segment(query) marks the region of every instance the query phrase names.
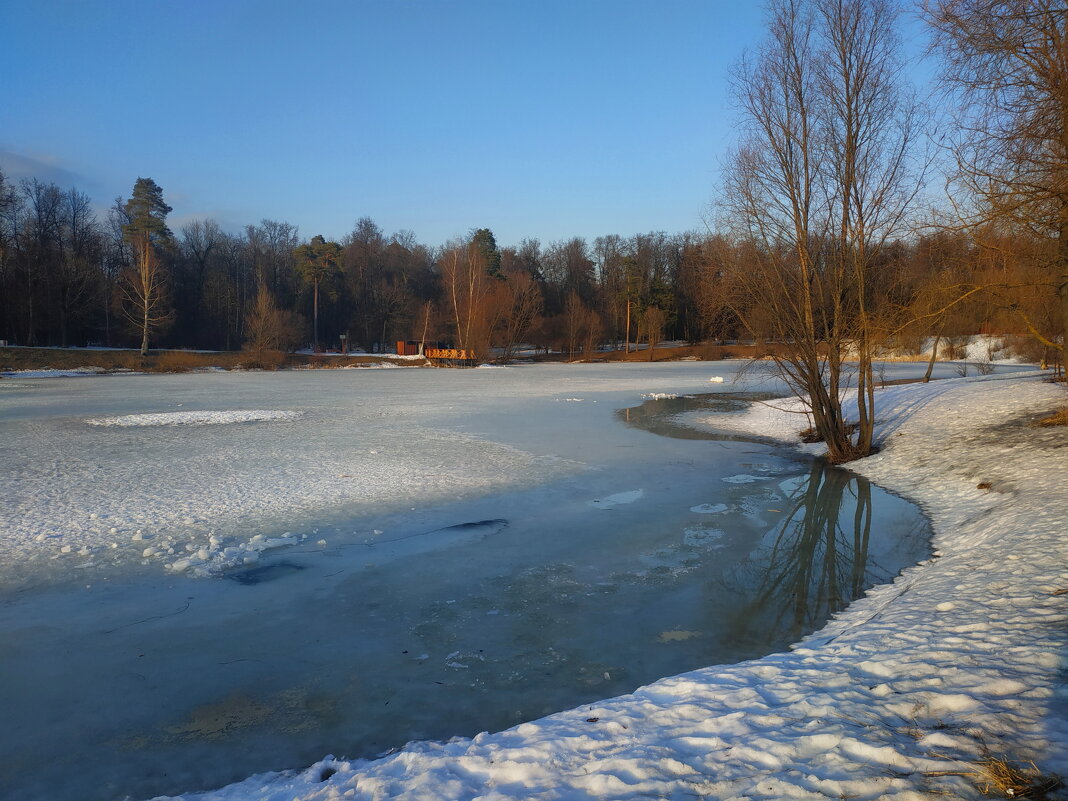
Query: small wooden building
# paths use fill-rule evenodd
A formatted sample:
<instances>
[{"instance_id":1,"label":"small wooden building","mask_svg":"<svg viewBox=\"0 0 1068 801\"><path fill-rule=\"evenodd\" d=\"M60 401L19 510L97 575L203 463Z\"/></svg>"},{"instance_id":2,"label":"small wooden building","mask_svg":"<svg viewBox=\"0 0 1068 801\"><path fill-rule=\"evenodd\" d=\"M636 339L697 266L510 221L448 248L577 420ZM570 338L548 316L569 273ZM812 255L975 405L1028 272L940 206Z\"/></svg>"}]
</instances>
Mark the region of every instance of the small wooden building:
<instances>
[{"instance_id":1,"label":"small wooden building","mask_svg":"<svg viewBox=\"0 0 1068 801\"><path fill-rule=\"evenodd\" d=\"M411 340L407 341L397 341L396 349L397 355L411 356L412 355L422 355L422 349L423 343L416 340Z\"/></svg>"}]
</instances>

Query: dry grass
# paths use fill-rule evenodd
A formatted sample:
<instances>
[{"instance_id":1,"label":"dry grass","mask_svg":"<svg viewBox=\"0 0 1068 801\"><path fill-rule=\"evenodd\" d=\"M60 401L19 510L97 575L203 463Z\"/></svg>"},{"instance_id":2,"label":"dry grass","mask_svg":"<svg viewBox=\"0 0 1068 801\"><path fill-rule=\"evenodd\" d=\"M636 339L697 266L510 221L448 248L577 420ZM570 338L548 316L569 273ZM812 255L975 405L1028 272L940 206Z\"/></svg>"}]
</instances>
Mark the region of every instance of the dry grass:
<instances>
[{"instance_id":1,"label":"dry grass","mask_svg":"<svg viewBox=\"0 0 1068 801\"><path fill-rule=\"evenodd\" d=\"M285 364L286 358L286 354L280 351L274 350L250 350L245 353L242 366L249 369L276 370Z\"/></svg>"},{"instance_id":2,"label":"dry grass","mask_svg":"<svg viewBox=\"0 0 1068 801\"><path fill-rule=\"evenodd\" d=\"M1035 421L1034 425L1041 427L1068 426L1068 406L1050 415Z\"/></svg>"},{"instance_id":3,"label":"dry grass","mask_svg":"<svg viewBox=\"0 0 1068 801\"><path fill-rule=\"evenodd\" d=\"M979 761L976 781L984 795L998 794L1010 798L1047 799L1049 793L1063 786L1062 780L1057 775L1043 774L1032 761L1024 765L1014 764L1002 758L987 756Z\"/></svg>"},{"instance_id":4,"label":"dry grass","mask_svg":"<svg viewBox=\"0 0 1068 801\"><path fill-rule=\"evenodd\" d=\"M207 368L235 369L244 368L273 370L283 368L339 368L382 363L380 358L363 355L341 356L325 356L286 354L279 351L253 352L249 351L199 352L176 350L151 351L143 359L138 350L19 348L0 348L0 372L8 371L53 369L68 370L85 367L96 367L106 370L128 370L140 372L157 372L178 373ZM393 363L404 366L421 366L424 362L404 360Z\"/></svg>"},{"instance_id":5,"label":"dry grass","mask_svg":"<svg viewBox=\"0 0 1068 801\"><path fill-rule=\"evenodd\" d=\"M959 776L972 780L983 795L1015 799L1035 799L1035 801L1053 801L1050 793L1065 786L1063 780L1057 775L1043 773L1033 762L1015 763L1007 759L986 753L977 761L975 770L967 771L935 771L924 774L931 777L948 776Z\"/></svg>"},{"instance_id":6,"label":"dry grass","mask_svg":"<svg viewBox=\"0 0 1068 801\"><path fill-rule=\"evenodd\" d=\"M139 370L143 368L139 352L135 350L67 350L36 348L0 348L0 371L43 369L75 369L81 367L98 367L109 370L122 369Z\"/></svg>"},{"instance_id":7,"label":"dry grass","mask_svg":"<svg viewBox=\"0 0 1068 801\"><path fill-rule=\"evenodd\" d=\"M730 359L760 359L766 357L776 350L776 346L761 344L718 345L713 343L702 343L697 345L659 346L653 349L652 360L648 349L632 350L628 355L620 350L599 352L594 355L595 361L629 361L646 362L677 361L681 360L716 361ZM556 361L567 360L567 356L555 353L547 356L541 355L533 357L537 361Z\"/></svg>"},{"instance_id":8,"label":"dry grass","mask_svg":"<svg viewBox=\"0 0 1068 801\"><path fill-rule=\"evenodd\" d=\"M179 373L188 372L203 366L201 354L179 351L165 351L158 354L154 365L151 369L158 372Z\"/></svg>"}]
</instances>

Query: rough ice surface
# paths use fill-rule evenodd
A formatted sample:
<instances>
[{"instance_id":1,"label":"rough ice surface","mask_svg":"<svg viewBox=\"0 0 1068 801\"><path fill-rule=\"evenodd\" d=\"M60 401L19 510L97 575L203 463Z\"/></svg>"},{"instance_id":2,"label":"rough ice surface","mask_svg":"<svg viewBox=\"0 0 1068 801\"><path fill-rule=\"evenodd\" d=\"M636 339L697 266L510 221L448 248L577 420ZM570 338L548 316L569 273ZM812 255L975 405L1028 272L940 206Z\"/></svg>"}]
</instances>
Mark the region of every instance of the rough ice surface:
<instances>
[{"instance_id":1,"label":"rough ice surface","mask_svg":"<svg viewBox=\"0 0 1068 801\"><path fill-rule=\"evenodd\" d=\"M1062 655L1068 644L1067 494L1063 488L1064 429L1037 431L1025 425L1030 417L1065 401L1064 390L1029 378L994 376L888 388L877 393L881 453L851 467L919 503L934 523L936 556L858 601L790 652L665 678L636 691L475 738L415 743L372 762L326 757L305 770L259 775L218 790L181 795L187 801L483 798L490 799L803 798L920 798L931 792L977 797L963 777L983 748L1068 773L1068 708ZM79 381L76 409L64 390L0 388L0 430L5 442L3 563L23 559L30 576L59 563L70 577L91 557L98 559L136 510L153 523L135 544L187 541L186 554L214 546L196 521L225 526L232 503L235 517L252 515L242 483L226 483L227 469L208 458L220 449L273 497L270 538L324 505L354 510L391 501L358 462L329 447L341 435L369 456L388 440L381 418L351 428L332 425L277 439L280 430L312 420L348 420L354 408L327 382L302 395L304 419L265 426L219 426L196 429L208 441L143 440L176 432L170 427L94 431L83 424L87 414L148 412L113 385L150 377ZM428 423L391 441L398 451L437 454L468 481L448 486L454 492L482 492L579 475L599 446L588 436L596 405L554 406L545 416L557 432L548 451L541 433L522 429L500 438L503 422L516 411L476 403L485 386L443 394L419 380L402 402L409 414L415 405ZM577 368L564 393L536 368L505 390L525 393L524 405L552 401L573 392L603 402L646 391L695 392L708 371L700 364L630 372ZM275 699L273 708L232 698L205 710L188 726L225 732L236 716L270 715L317 703L311 691ZM711 425L767 436L791 436L805 424L783 403L715 417ZM220 394L242 407L241 383L215 386L209 393L195 382L174 384L209 409L221 408ZM307 466L319 448L327 468L306 484L311 500L305 507L300 477L278 467L292 457ZM329 472L356 469L368 484L337 495L330 490ZM481 663L476 652L461 649L444 652L446 669L465 674ZM423 445L421 435L446 425L455 439ZM694 628L662 630L664 643L687 642ZM451 403L481 412L463 422L443 406ZM387 477L405 477L403 454L394 454ZM525 374L523 369L466 373L493 378ZM224 490L199 480L190 466L208 470ZM83 485L111 470L120 475L88 490ZM147 565L161 569L176 560L170 553ZM104 434L138 437L117 442L89 439ZM138 483L138 472L156 469L155 482ZM175 499L185 499L187 513L170 511ZM157 446L182 463L150 455ZM587 500L612 496L602 485ZM388 402L375 407L388 418Z\"/></svg>"}]
</instances>

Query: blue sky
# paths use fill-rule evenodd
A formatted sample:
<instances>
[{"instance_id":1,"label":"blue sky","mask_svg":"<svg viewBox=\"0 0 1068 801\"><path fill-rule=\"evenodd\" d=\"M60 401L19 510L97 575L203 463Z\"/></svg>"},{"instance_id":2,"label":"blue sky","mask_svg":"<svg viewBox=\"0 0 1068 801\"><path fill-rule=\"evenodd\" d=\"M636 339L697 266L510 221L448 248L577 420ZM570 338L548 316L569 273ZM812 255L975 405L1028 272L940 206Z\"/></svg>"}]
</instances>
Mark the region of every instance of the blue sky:
<instances>
[{"instance_id":1,"label":"blue sky","mask_svg":"<svg viewBox=\"0 0 1068 801\"><path fill-rule=\"evenodd\" d=\"M429 245L478 227L490 227L503 245L531 236L548 241L574 236L695 229L713 194L721 158L733 135L727 76L731 65L762 36L758 2L709 0L498 2L196 0L139 2L0 0L0 74L5 75L0 113L0 165L10 177L33 176L82 189L102 205L129 192L137 176L153 177L174 209L171 224L212 216L230 231L265 217L296 223L303 234L341 238L359 216L371 216L387 232L408 228Z\"/></svg>"}]
</instances>

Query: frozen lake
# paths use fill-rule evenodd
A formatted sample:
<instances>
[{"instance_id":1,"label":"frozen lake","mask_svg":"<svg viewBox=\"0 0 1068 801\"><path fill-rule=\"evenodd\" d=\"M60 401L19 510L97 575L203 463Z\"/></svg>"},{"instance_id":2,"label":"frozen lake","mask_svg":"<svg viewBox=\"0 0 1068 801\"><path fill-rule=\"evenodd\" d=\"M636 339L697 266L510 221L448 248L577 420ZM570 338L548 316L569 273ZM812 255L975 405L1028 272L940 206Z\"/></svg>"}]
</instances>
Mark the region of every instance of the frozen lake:
<instances>
[{"instance_id":1,"label":"frozen lake","mask_svg":"<svg viewBox=\"0 0 1068 801\"><path fill-rule=\"evenodd\" d=\"M731 384L732 362L639 365L538 366L462 371L403 369L171 376L121 376L0 382L0 440L3 453L0 703L0 785L21 801L138 798L217 786L262 771L305 766L329 753L368 758L414 739L472 735L632 690L659 677L781 650L859 594L927 555L927 525L914 507L854 476L775 445L690 428L694 416L712 417L780 388L771 380ZM889 366L889 378L922 373L923 365Z\"/></svg>"}]
</instances>

